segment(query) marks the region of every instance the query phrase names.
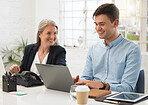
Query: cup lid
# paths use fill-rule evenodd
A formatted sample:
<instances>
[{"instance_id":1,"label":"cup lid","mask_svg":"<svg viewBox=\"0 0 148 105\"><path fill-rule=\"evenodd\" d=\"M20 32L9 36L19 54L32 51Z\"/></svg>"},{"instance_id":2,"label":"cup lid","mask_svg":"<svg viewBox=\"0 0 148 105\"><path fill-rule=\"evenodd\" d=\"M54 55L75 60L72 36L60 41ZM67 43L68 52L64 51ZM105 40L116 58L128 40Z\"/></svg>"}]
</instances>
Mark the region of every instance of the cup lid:
<instances>
[{"instance_id":1,"label":"cup lid","mask_svg":"<svg viewBox=\"0 0 148 105\"><path fill-rule=\"evenodd\" d=\"M77 92L89 92L91 90L87 87L89 86L82 85L81 86L77 86L75 90Z\"/></svg>"}]
</instances>

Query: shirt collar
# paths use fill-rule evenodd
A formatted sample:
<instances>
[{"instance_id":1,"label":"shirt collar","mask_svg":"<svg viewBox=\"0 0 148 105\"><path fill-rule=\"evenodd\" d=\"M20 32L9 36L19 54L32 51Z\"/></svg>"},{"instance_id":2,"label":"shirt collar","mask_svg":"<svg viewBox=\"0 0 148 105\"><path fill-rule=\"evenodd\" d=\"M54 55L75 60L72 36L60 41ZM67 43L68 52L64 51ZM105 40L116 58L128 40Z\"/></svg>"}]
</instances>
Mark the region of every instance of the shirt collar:
<instances>
[{"instance_id":1,"label":"shirt collar","mask_svg":"<svg viewBox=\"0 0 148 105\"><path fill-rule=\"evenodd\" d=\"M114 40L109 44L110 46L109 45L110 48L119 44L123 39L124 38L122 34L120 34L120 36ZM105 40L103 40L103 44L106 46Z\"/></svg>"}]
</instances>

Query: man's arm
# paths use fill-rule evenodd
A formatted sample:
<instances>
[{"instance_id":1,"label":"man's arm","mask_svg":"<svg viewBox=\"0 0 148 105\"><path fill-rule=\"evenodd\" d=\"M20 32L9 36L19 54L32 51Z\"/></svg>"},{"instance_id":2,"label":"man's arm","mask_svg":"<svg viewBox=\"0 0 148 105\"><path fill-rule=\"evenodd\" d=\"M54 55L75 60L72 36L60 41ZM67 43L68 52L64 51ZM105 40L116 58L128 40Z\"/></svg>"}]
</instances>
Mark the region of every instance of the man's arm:
<instances>
[{"instance_id":1,"label":"man's arm","mask_svg":"<svg viewBox=\"0 0 148 105\"><path fill-rule=\"evenodd\" d=\"M83 74L80 79L81 80L85 80L85 79L89 80L93 80L93 75L92 71L93 73L92 66L92 46L91 49L90 47L87 55L86 62L83 72Z\"/></svg>"},{"instance_id":2,"label":"man's arm","mask_svg":"<svg viewBox=\"0 0 148 105\"><path fill-rule=\"evenodd\" d=\"M102 82L98 81L84 80L77 82L76 85L80 85L83 84L91 88L95 89L99 89L104 87L104 84Z\"/></svg>"}]
</instances>

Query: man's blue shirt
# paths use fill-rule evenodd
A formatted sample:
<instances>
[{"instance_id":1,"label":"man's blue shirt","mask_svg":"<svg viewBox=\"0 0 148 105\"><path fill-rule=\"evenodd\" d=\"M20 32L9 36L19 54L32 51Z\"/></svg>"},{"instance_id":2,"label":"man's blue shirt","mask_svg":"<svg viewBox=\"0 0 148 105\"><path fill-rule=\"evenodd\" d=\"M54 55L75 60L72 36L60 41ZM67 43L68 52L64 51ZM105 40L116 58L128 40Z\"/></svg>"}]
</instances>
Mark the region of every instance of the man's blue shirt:
<instances>
[{"instance_id":1,"label":"man's blue shirt","mask_svg":"<svg viewBox=\"0 0 148 105\"><path fill-rule=\"evenodd\" d=\"M114 91L123 92L121 91L133 92L135 91L135 87L138 79L141 66L141 52L139 46L127 39L125 39L121 34L120 36L109 44L111 46L107 46L104 41L99 42L94 45L90 47L87 57L86 64L81 79L84 79L96 81L102 81L108 83L109 83L111 92L112 91Z\"/></svg>"}]
</instances>

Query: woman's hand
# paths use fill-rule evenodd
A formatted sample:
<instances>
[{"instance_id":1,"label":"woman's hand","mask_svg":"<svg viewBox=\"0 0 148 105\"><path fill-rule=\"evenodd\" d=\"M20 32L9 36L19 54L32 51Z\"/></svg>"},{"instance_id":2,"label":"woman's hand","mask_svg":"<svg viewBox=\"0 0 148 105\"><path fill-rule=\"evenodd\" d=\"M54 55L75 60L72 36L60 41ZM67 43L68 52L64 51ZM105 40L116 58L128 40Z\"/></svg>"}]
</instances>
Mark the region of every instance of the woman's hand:
<instances>
[{"instance_id":1,"label":"woman's hand","mask_svg":"<svg viewBox=\"0 0 148 105\"><path fill-rule=\"evenodd\" d=\"M74 82L75 83L79 81L79 75L77 75L76 78L72 78Z\"/></svg>"},{"instance_id":2,"label":"woman's hand","mask_svg":"<svg viewBox=\"0 0 148 105\"><path fill-rule=\"evenodd\" d=\"M16 64L13 65L9 68L11 69L9 69L11 74L18 73L20 71L20 67Z\"/></svg>"}]
</instances>

